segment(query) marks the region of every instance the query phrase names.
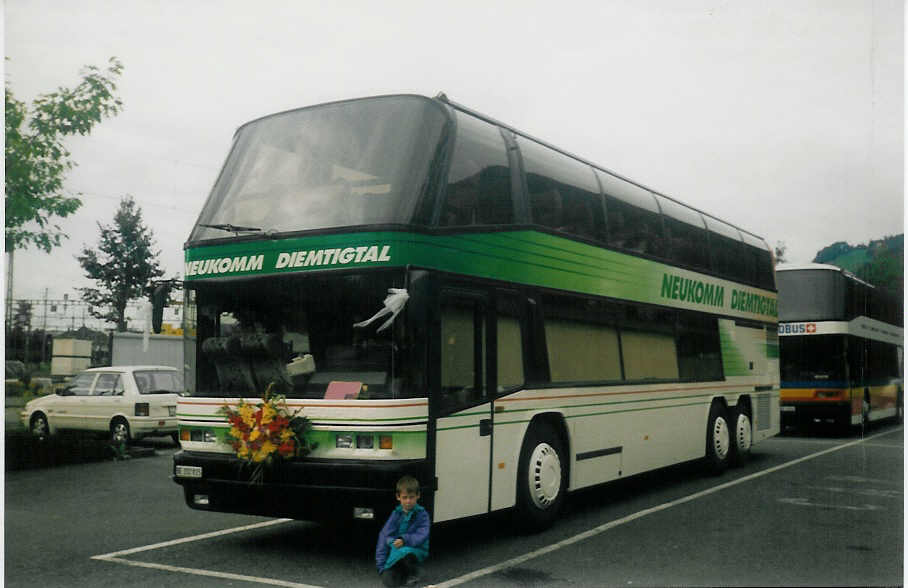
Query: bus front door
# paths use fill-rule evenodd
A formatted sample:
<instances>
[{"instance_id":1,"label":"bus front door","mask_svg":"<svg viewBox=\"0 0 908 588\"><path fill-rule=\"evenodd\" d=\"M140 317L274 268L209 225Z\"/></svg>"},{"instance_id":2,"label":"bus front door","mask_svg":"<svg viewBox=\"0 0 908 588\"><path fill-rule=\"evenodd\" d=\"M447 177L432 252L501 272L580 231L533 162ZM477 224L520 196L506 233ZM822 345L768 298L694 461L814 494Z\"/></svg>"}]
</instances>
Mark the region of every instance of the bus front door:
<instances>
[{"instance_id":1,"label":"bus front door","mask_svg":"<svg viewBox=\"0 0 908 588\"><path fill-rule=\"evenodd\" d=\"M460 292L442 294L440 318L440 392L436 425L435 468L437 483L433 507L433 519L437 522L485 513L489 511L492 416L488 353L489 346L488 305L483 295Z\"/></svg>"}]
</instances>

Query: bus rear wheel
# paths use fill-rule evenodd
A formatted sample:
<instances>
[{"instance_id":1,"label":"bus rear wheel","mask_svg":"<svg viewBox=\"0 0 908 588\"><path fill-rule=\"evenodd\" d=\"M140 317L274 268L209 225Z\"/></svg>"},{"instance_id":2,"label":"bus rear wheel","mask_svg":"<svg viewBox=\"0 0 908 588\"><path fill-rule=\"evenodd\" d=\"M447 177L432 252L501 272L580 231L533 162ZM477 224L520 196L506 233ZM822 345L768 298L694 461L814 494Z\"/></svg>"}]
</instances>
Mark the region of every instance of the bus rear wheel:
<instances>
[{"instance_id":1,"label":"bus rear wheel","mask_svg":"<svg viewBox=\"0 0 908 588\"><path fill-rule=\"evenodd\" d=\"M722 403L714 402L711 407L707 424L706 439L706 467L712 474L720 474L728 467L730 459L732 441L729 429L726 409Z\"/></svg>"},{"instance_id":2,"label":"bus rear wheel","mask_svg":"<svg viewBox=\"0 0 908 588\"><path fill-rule=\"evenodd\" d=\"M730 444L730 465L735 466L741 465L749 459L752 445L752 423L749 408L746 404L739 404L732 412L733 417L732 420L734 428L732 432L734 438Z\"/></svg>"},{"instance_id":3,"label":"bus rear wheel","mask_svg":"<svg viewBox=\"0 0 908 588\"><path fill-rule=\"evenodd\" d=\"M548 527L555 521L563 504L567 483L563 445L552 427L544 423L532 424L524 440L521 451L517 482L517 505L516 512L520 526L531 531L540 530Z\"/></svg>"}]
</instances>

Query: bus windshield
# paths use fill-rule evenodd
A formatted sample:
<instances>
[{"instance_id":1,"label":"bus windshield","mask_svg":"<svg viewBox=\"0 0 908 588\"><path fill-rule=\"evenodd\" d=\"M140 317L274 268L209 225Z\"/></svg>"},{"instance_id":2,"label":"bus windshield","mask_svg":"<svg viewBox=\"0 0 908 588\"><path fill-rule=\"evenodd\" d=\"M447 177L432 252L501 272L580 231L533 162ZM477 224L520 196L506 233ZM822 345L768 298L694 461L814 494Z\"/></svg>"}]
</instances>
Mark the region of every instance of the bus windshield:
<instances>
[{"instance_id":1,"label":"bus windshield","mask_svg":"<svg viewBox=\"0 0 908 588\"><path fill-rule=\"evenodd\" d=\"M277 114L247 124L238 131L232 150L190 237L190 241L224 238L225 233L287 232L356 225L410 222L430 176L429 172L447 117L438 103L416 96L389 96L328 104Z\"/></svg>"},{"instance_id":2,"label":"bus windshield","mask_svg":"<svg viewBox=\"0 0 908 588\"><path fill-rule=\"evenodd\" d=\"M420 373L420 360L409 361L411 345L405 326L405 310L385 329L379 330L388 316L362 327L353 325L367 320L381 310L389 288L404 288L403 272L374 272L326 276L280 277L257 281L235 281L200 285L188 291L186 314L187 325L195 324L196 337L188 342L199 350L186 350L197 357L196 380L193 395L221 397L260 397L270 384L273 392L292 398L379 399L425 396L424 386L414 374Z\"/></svg>"},{"instance_id":3,"label":"bus windshield","mask_svg":"<svg viewBox=\"0 0 908 588\"><path fill-rule=\"evenodd\" d=\"M845 335L811 335L809 336L792 336L780 337L780 355L783 359L781 366L781 378L783 382L812 382L818 385L825 382L831 385L835 382L840 384L846 380L845 366L846 362Z\"/></svg>"}]
</instances>

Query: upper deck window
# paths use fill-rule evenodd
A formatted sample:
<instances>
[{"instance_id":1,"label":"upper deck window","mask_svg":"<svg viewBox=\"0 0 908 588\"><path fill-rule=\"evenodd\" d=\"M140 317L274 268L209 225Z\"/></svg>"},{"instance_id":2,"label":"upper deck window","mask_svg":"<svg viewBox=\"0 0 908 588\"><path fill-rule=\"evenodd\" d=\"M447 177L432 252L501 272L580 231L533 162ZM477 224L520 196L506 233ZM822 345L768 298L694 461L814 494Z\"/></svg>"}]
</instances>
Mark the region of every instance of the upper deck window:
<instances>
[{"instance_id":1,"label":"upper deck window","mask_svg":"<svg viewBox=\"0 0 908 588\"><path fill-rule=\"evenodd\" d=\"M747 276L745 269L746 265L742 260L745 254L744 247L740 234L734 227L716 219L706 216L705 220L709 231L711 266L714 272L723 276L729 276L733 279L740 281L745 281Z\"/></svg>"},{"instance_id":2,"label":"upper deck window","mask_svg":"<svg viewBox=\"0 0 908 588\"><path fill-rule=\"evenodd\" d=\"M601 198L598 185L590 167L576 160L535 142L518 138L526 176L531 222L573 235L599 240L603 238L604 227Z\"/></svg>"},{"instance_id":3,"label":"upper deck window","mask_svg":"<svg viewBox=\"0 0 908 588\"><path fill-rule=\"evenodd\" d=\"M513 223L514 215L509 164L504 140L498 128L463 112L457 112L457 135L448 176L448 183L438 225L443 226L463 226Z\"/></svg>"},{"instance_id":4,"label":"upper deck window","mask_svg":"<svg viewBox=\"0 0 908 588\"><path fill-rule=\"evenodd\" d=\"M839 272L821 269L781 271L776 274L779 292L779 321L790 321L842 320L846 318L845 297L846 293L845 280Z\"/></svg>"},{"instance_id":5,"label":"upper deck window","mask_svg":"<svg viewBox=\"0 0 908 588\"><path fill-rule=\"evenodd\" d=\"M709 246L707 234L703 219L697 211L683 206L669 199L657 196L663 216L669 258L678 264L701 270L709 269Z\"/></svg>"},{"instance_id":6,"label":"upper deck window","mask_svg":"<svg viewBox=\"0 0 908 588\"><path fill-rule=\"evenodd\" d=\"M389 96L334 103L277 114L247 124L238 131L232 150L190 237L190 241L224 237L225 231L200 225L230 225L265 231L285 232L367 224L410 223L428 181L430 169L447 119L441 107L430 100L413 96Z\"/></svg>"},{"instance_id":7,"label":"upper deck window","mask_svg":"<svg viewBox=\"0 0 908 588\"><path fill-rule=\"evenodd\" d=\"M644 189L606 173L597 171L597 175L602 185L605 195L605 199L609 246L656 256L664 255L664 237L661 214L652 193Z\"/></svg>"}]
</instances>

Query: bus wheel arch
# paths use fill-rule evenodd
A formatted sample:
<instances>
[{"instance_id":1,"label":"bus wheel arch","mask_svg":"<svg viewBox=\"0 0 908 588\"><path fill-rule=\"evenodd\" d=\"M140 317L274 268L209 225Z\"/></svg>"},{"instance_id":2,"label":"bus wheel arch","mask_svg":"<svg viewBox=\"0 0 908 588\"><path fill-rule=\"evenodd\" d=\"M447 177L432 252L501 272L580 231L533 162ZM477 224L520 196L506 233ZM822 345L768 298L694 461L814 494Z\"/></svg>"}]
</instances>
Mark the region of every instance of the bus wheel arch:
<instances>
[{"instance_id":1,"label":"bus wheel arch","mask_svg":"<svg viewBox=\"0 0 908 588\"><path fill-rule=\"evenodd\" d=\"M728 408L723 398L715 398L711 403L707 420L706 435L706 455L705 460L707 468L712 474L721 474L728 466L730 461L732 437L729 425Z\"/></svg>"},{"instance_id":2,"label":"bus wheel arch","mask_svg":"<svg viewBox=\"0 0 908 588\"><path fill-rule=\"evenodd\" d=\"M753 440L753 414L750 396L740 396L734 408L728 410L731 437L729 463L733 466L741 465L749 459Z\"/></svg>"},{"instance_id":3,"label":"bus wheel arch","mask_svg":"<svg viewBox=\"0 0 908 588\"><path fill-rule=\"evenodd\" d=\"M521 447L517 471L516 498L515 512L518 524L526 530L535 531L547 528L558 518L568 488L569 472L569 441L563 417L558 414L546 413L534 416L527 428Z\"/></svg>"}]
</instances>

